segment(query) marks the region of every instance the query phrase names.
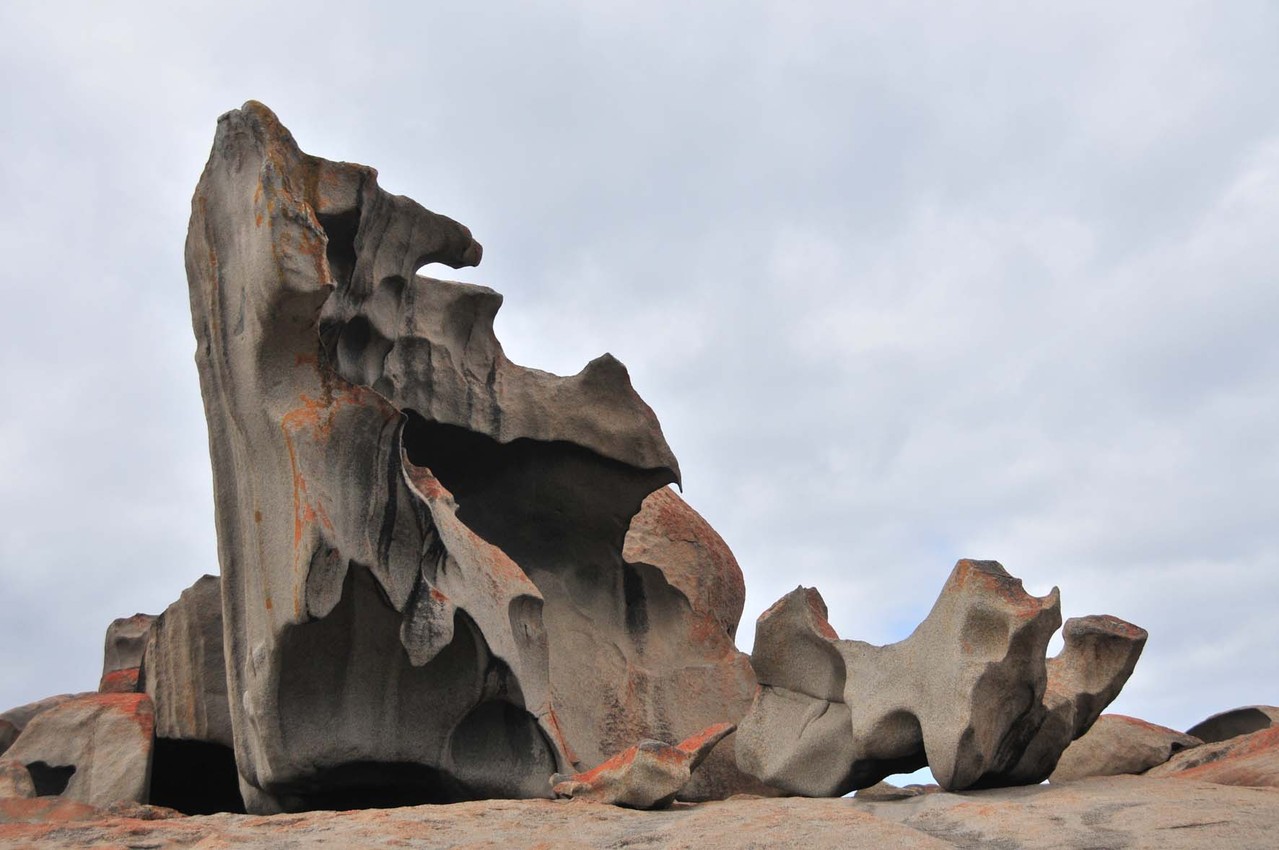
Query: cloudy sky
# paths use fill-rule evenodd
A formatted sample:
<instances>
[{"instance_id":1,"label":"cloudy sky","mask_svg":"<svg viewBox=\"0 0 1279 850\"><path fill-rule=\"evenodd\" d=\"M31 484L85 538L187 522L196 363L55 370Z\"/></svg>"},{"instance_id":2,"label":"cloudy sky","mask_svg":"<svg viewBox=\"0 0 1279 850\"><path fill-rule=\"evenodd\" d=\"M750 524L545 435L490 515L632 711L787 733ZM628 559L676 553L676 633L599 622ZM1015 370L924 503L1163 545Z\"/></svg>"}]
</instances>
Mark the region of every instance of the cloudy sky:
<instances>
[{"instance_id":1,"label":"cloudy sky","mask_svg":"<svg viewBox=\"0 0 1279 850\"><path fill-rule=\"evenodd\" d=\"M104 628L116 616L161 610L202 573L217 571L208 457L182 258L189 203L221 113L255 97L273 108L308 152L377 166L383 186L468 224L485 247L484 265L452 275L505 293L497 330L513 360L568 375L605 350L621 358L660 419L685 472L685 494L734 548L749 585L741 645L749 650L755 616L798 582L821 589L840 636L884 643L904 638L929 608L956 558L996 558L1038 595L1060 585L1065 616L1110 612L1149 629L1147 653L1114 709L1180 728L1231 705L1279 702L1279 13L1274 3L917 3L639 3L327 4L14 2L0 5L0 66L3 72L0 361L0 708L97 685Z\"/></svg>"}]
</instances>

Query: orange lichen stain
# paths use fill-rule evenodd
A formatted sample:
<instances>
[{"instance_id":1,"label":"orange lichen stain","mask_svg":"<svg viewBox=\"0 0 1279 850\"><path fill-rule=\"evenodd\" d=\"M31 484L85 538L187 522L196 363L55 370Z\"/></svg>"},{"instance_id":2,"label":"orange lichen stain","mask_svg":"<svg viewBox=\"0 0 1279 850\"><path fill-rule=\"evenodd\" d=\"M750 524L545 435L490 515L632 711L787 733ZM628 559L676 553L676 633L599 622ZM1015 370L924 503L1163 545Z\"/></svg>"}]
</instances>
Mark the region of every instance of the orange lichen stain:
<instances>
[{"instance_id":1,"label":"orange lichen stain","mask_svg":"<svg viewBox=\"0 0 1279 850\"><path fill-rule=\"evenodd\" d=\"M105 673L101 678L98 690L102 693L137 693L140 671L137 666Z\"/></svg>"},{"instance_id":2,"label":"orange lichen stain","mask_svg":"<svg viewBox=\"0 0 1279 850\"><path fill-rule=\"evenodd\" d=\"M677 745L677 749L686 753L693 753L712 741L724 737L735 729L735 723L723 722L711 726L685 739Z\"/></svg>"},{"instance_id":3,"label":"orange lichen stain","mask_svg":"<svg viewBox=\"0 0 1279 850\"><path fill-rule=\"evenodd\" d=\"M260 510L254 510L254 519L255 523L262 523L262 514Z\"/></svg>"},{"instance_id":4,"label":"orange lichen stain","mask_svg":"<svg viewBox=\"0 0 1279 850\"><path fill-rule=\"evenodd\" d=\"M553 708L548 710L546 717L546 728L549 730L570 764L578 764L579 758L574 750L569 744L563 732L556 714Z\"/></svg>"},{"instance_id":5,"label":"orange lichen stain","mask_svg":"<svg viewBox=\"0 0 1279 850\"><path fill-rule=\"evenodd\" d=\"M269 611L273 609L273 602L271 597L267 596L265 599L265 609Z\"/></svg>"},{"instance_id":6,"label":"orange lichen stain","mask_svg":"<svg viewBox=\"0 0 1279 850\"><path fill-rule=\"evenodd\" d=\"M316 355L312 354L298 353L295 358L295 366L314 366L318 365L318 359Z\"/></svg>"},{"instance_id":7,"label":"orange lichen stain","mask_svg":"<svg viewBox=\"0 0 1279 850\"><path fill-rule=\"evenodd\" d=\"M260 228L262 224L263 220L263 216L260 212L255 215L255 226Z\"/></svg>"}]
</instances>

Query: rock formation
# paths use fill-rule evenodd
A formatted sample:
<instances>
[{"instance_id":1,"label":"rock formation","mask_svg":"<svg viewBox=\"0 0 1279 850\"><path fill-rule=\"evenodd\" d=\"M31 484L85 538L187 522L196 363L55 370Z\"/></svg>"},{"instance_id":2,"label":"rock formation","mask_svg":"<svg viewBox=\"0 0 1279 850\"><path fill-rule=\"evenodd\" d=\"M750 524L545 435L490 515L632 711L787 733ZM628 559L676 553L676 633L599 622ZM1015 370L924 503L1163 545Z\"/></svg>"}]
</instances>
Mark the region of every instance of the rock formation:
<instances>
[{"instance_id":1,"label":"rock formation","mask_svg":"<svg viewBox=\"0 0 1279 850\"><path fill-rule=\"evenodd\" d=\"M1071 739L1085 731L1130 675L1146 633L1111 617L1070 621L1065 651L1051 663L1044 660L1048 640L1061 623L1057 589L1044 598L1032 597L996 562L960 560L929 615L906 641L882 647L839 638L827 621L826 606L817 591L799 587L759 617L752 660L762 688L737 733L737 758L741 767L772 786L807 796L836 796L877 783L889 775L929 766L941 787L949 790L1038 782L1048 774Z\"/></svg>"},{"instance_id":2,"label":"rock formation","mask_svg":"<svg viewBox=\"0 0 1279 850\"><path fill-rule=\"evenodd\" d=\"M1151 777L1171 777L1197 780L1216 784L1279 788L1279 727L1270 727L1263 730L1196 747L1176 754L1166 762L1147 771L1144 775Z\"/></svg>"},{"instance_id":3,"label":"rock formation","mask_svg":"<svg viewBox=\"0 0 1279 850\"><path fill-rule=\"evenodd\" d=\"M153 616L139 613L130 617L116 619L108 627L105 640L103 672L99 687L99 692L113 692L132 693L138 690L139 668Z\"/></svg>"},{"instance_id":4,"label":"rock formation","mask_svg":"<svg viewBox=\"0 0 1279 850\"><path fill-rule=\"evenodd\" d=\"M9 709L0 715L0 755L4 754L18 737L29 722L40 714L69 700L86 695L87 694L64 694L48 697L35 702Z\"/></svg>"},{"instance_id":5,"label":"rock formation","mask_svg":"<svg viewBox=\"0 0 1279 850\"><path fill-rule=\"evenodd\" d=\"M0 758L0 799L7 798L30 798L38 795L30 773L24 764L17 760Z\"/></svg>"},{"instance_id":6,"label":"rock formation","mask_svg":"<svg viewBox=\"0 0 1279 850\"><path fill-rule=\"evenodd\" d=\"M1255 705L1233 709L1213 715L1188 729L1185 733L1208 743L1215 743L1235 737L1260 731L1279 725L1279 706Z\"/></svg>"},{"instance_id":7,"label":"rock formation","mask_svg":"<svg viewBox=\"0 0 1279 850\"><path fill-rule=\"evenodd\" d=\"M1123 715L1104 714L1100 716L1088 732L1070 745L1061 756L1049 779L1053 784L1092 777L1141 773L1166 762L1178 752L1201 745L1201 740L1168 728Z\"/></svg>"},{"instance_id":8,"label":"rock formation","mask_svg":"<svg viewBox=\"0 0 1279 850\"><path fill-rule=\"evenodd\" d=\"M556 774L552 779L554 793L560 797L581 799L639 809L657 809L669 806L690 780L692 774L717 744L734 730L734 724L721 722L675 745L658 741L646 740L612 757L593 770L571 776Z\"/></svg>"},{"instance_id":9,"label":"rock formation","mask_svg":"<svg viewBox=\"0 0 1279 850\"><path fill-rule=\"evenodd\" d=\"M119 801L148 802L154 722L150 700L143 694L103 693L85 695L70 699L35 716L27 725L4 757L26 767L38 796L56 795L95 806L103 806Z\"/></svg>"},{"instance_id":10,"label":"rock formation","mask_svg":"<svg viewBox=\"0 0 1279 850\"><path fill-rule=\"evenodd\" d=\"M625 538L645 499L680 476L654 415L632 389L624 366L606 354L566 379L518 366L506 359L491 327L502 298L490 289L417 276L423 264L475 265L482 250L464 226L378 188L373 169L306 156L270 111L253 102L220 118L210 159L196 191L186 253L199 370L209 428L217 511L229 693L236 757L249 810L549 794L549 774L598 763L642 737L677 738L745 711L755 687L748 661L731 643L741 574L718 538L672 493L654 496L653 513L638 522L631 563L624 555ZM702 793L722 793L742 777L723 761ZM648 535L664 527L693 536L692 546L656 545Z\"/></svg>"}]
</instances>

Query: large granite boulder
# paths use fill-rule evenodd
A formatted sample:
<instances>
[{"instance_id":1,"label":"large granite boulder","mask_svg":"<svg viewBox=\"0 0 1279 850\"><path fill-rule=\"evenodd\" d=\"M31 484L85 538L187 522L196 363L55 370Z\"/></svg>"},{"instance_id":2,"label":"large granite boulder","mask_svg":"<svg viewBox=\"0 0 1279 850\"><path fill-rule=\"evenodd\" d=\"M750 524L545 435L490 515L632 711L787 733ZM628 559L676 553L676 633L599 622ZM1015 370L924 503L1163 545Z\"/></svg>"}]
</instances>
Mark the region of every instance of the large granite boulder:
<instances>
[{"instance_id":1,"label":"large granite boulder","mask_svg":"<svg viewBox=\"0 0 1279 850\"><path fill-rule=\"evenodd\" d=\"M1113 618L1095 617L1071 621L1063 653L1051 663L1045 659L1046 644L1061 622L1057 589L1041 599L1031 596L995 561L958 561L930 614L905 641L882 647L839 638L828 622L826 606L816 590L801 587L784 597L759 618L752 661L762 688L738 728L736 750L738 765L764 782L791 793L813 796L836 796L877 783L889 775L928 767L945 790L1037 783L1046 777L1073 736L1084 732L1129 676L1146 636L1143 631Z\"/></svg>"},{"instance_id":2,"label":"large granite boulder","mask_svg":"<svg viewBox=\"0 0 1279 850\"><path fill-rule=\"evenodd\" d=\"M1186 731L1186 734L1198 738L1206 743L1215 743L1239 736L1261 731L1279 725L1279 707L1267 705L1255 705L1236 708L1216 714L1196 724Z\"/></svg>"},{"instance_id":3,"label":"large granite boulder","mask_svg":"<svg viewBox=\"0 0 1279 850\"><path fill-rule=\"evenodd\" d=\"M37 716L42 713L72 699L88 695L83 693L56 695L10 709L0 714L0 755L4 754L19 736L28 723Z\"/></svg>"},{"instance_id":4,"label":"large granite boulder","mask_svg":"<svg viewBox=\"0 0 1279 850\"><path fill-rule=\"evenodd\" d=\"M1139 774L1166 762L1180 751L1199 746L1203 741L1168 728L1123 715L1102 714L1088 732L1067 747L1049 778L1054 784L1098 776Z\"/></svg>"},{"instance_id":5,"label":"large granite boulder","mask_svg":"<svg viewBox=\"0 0 1279 850\"><path fill-rule=\"evenodd\" d=\"M220 118L212 153L196 191L186 250L193 322L213 463L231 722L244 799L251 811L479 798L549 796L549 775L600 762L641 738L676 739L745 710L755 686L748 660L732 646L734 588L741 576L712 531L692 562L678 549L636 539L637 563L622 551L633 520L648 496L680 476L653 413L632 389L625 367L606 354L572 377L559 377L510 363L492 331L501 296L487 288L417 276L423 264L475 265L482 251L466 227L379 188L374 169L307 156L269 110L252 102ZM707 533L671 492L645 520L644 532L680 517L695 536ZM710 792L732 790L733 766L723 764ZM721 570L705 583L683 572L690 562Z\"/></svg>"},{"instance_id":6,"label":"large granite boulder","mask_svg":"<svg viewBox=\"0 0 1279 850\"><path fill-rule=\"evenodd\" d=\"M154 724L151 702L144 694L101 693L78 696L34 716L4 757L26 766L38 796L56 795L95 806L103 806L120 801L147 802L149 792Z\"/></svg>"}]
</instances>

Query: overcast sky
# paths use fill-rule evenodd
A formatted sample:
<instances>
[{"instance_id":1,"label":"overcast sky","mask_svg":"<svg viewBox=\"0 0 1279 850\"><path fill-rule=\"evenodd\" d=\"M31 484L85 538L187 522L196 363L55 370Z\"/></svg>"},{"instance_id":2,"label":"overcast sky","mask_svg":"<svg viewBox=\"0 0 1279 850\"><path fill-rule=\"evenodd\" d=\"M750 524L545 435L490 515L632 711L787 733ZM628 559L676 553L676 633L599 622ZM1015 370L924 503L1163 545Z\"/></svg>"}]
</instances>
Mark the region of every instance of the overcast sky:
<instances>
[{"instance_id":1,"label":"overcast sky","mask_svg":"<svg viewBox=\"0 0 1279 850\"><path fill-rule=\"evenodd\" d=\"M722 533L741 563L749 590L740 643L748 651L757 614L798 583L820 588L840 636L882 643L903 639L926 613L958 557L998 559L1036 595L1061 586L1064 617L1110 612L1149 629L1147 652L1113 710L1182 728L1221 708L1279 699L1279 7L1272 3L938 3L934 4L569 2L352 4L15 2L0 4L0 65L5 83L0 159L5 201L0 217L0 709L55 693L96 687L105 626L115 617L161 610L202 573L217 571L209 463L182 257L189 204L220 114L254 97L271 106L309 153L375 165L383 186L466 223L486 248L482 266L449 275L504 292L497 333L515 361L568 375L605 350L619 357L658 416L685 473L685 497Z\"/></svg>"}]
</instances>

